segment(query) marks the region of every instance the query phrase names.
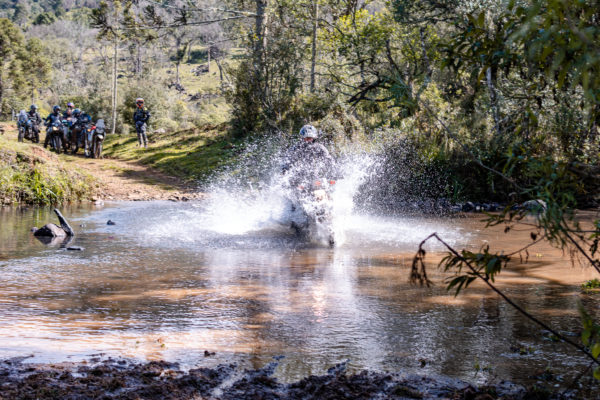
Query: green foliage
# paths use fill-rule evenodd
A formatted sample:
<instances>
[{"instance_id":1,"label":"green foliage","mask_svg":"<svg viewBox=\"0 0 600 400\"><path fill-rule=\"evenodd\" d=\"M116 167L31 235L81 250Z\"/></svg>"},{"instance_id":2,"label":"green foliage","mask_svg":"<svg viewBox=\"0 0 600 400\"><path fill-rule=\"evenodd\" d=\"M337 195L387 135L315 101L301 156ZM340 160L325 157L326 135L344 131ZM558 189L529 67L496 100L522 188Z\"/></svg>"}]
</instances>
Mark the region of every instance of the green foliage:
<instances>
[{"instance_id":1,"label":"green foliage","mask_svg":"<svg viewBox=\"0 0 600 400\"><path fill-rule=\"evenodd\" d=\"M587 281L581 285L582 290L586 291L587 290L596 289L600 289L600 279L595 278Z\"/></svg>"},{"instance_id":2,"label":"green foliage","mask_svg":"<svg viewBox=\"0 0 600 400\"><path fill-rule=\"evenodd\" d=\"M579 304L579 312L582 320L583 330L581 336L581 340L584 346L586 346L590 351L592 356L598 361L600 354L600 326L593 319L581 304ZM593 373L594 377L598 380L600 380L600 366L595 366Z\"/></svg>"},{"instance_id":3,"label":"green foliage","mask_svg":"<svg viewBox=\"0 0 600 400\"><path fill-rule=\"evenodd\" d=\"M10 104L14 102L15 92L24 83L22 79L22 74L19 56L19 51L24 41L23 36L19 29L9 20L4 18L0 18L0 117L9 110Z\"/></svg>"},{"instance_id":4,"label":"green foliage","mask_svg":"<svg viewBox=\"0 0 600 400\"><path fill-rule=\"evenodd\" d=\"M459 294L463 288L465 289L474 281L478 278L494 282L495 276L500 273L510 260L509 256L489 252L489 246L484 246L479 253L474 253L463 249L459 257L453 253L449 253L440 261L439 266L446 272L453 272L455 276L447 279L447 290L455 290L455 295ZM463 275L462 272L468 262L475 270L469 268Z\"/></svg>"},{"instance_id":5,"label":"green foliage","mask_svg":"<svg viewBox=\"0 0 600 400\"><path fill-rule=\"evenodd\" d=\"M57 19L54 13L46 12L42 12L35 17L33 21L34 26L35 25L50 25L54 23Z\"/></svg>"}]
</instances>

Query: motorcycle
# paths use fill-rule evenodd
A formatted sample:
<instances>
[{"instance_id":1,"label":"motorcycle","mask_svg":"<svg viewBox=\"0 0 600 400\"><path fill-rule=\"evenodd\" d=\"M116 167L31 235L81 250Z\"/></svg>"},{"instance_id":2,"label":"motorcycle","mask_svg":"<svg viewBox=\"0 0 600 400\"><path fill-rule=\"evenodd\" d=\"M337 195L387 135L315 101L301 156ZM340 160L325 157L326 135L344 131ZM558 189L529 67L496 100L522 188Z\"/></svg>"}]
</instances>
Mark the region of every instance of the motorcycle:
<instances>
[{"instance_id":1,"label":"motorcycle","mask_svg":"<svg viewBox=\"0 0 600 400\"><path fill-rule=\"evenodd\" d=\"M292 195L291 206L291 225L298 236L319 241L324 241L331 247L335 246L335 234L333 228L333 219L332 215L333 207L332 194L335 180L317 180L307 187L303 185L298 186Z\"/></svg>"},{"instance_id":2,"label":"motorcycle","mask_svg":"<svg viewBox=\"0 0 600 400\"><path fill-rule=\"evenodd\" d=\"M86 137L87 133L91 130L91 123L84 119L78 119L76 123L72 127L70 135L70 145L72 152L72 154L76 154L80 148L86 149Z\"/></svg>"},{"instance_id":3,"label":"motorcycle","mask_svg":"<svg viewBox=\"0 0 600 400\"><path fill-rule=\"evenodd\" d=\"M96 125L92 126L91 139L91 145L90 152L92 158L102 158L102 151L103 141L105 137L105 124L102 118L96 121Z\"/></svg>"},{"instance_id":4,"label":"motorcycle","mask_svg":"<svg viewBox=\"0 0 600 400\"><path fill-rule=\"evenodd\" d=\"M19 113L17 125L18 127L18 140L19 142L23 142L27 128L27 122L28 124L29 120L27 117L27 115L24 110L20 110L22 111Z\"/></svg>"},{"instance_id":5,"label":"motorcycle","mask_svg":"<svg viewBox=\"0 0 600 400\"><path fill-rule=\"evenodd\" d=\"M63 148L65 153L67 153L71 145L71 135L74 122L71 118L67 118L62 120L62 142Z\"/></svg>"},{"instance_id":6,"label":"motorcycle","mask_svg":"<svg viewBox=\"0 0 600 400\"><path fill-rule=\"evenodd\" d=\"M64 133L63 128L63 123L59 120L54 121L48 128L47 135L50 135L50 139L49 141L51 148L60 154L62 145L62 138Z\"/></svg>"},{"instance_id":7,"label":"motorcycle","mask_svg":"<svg viewBox=\"0 0 600 400\"><path fill-rule=\"evenodd\" d=\"M23 142L23 138L27 139L33 142L34 143L39 143L39 129L35 126L33 121L31 120L27 120L23 134L23 136L19 135L19 141Z\"/></svg>"},{"instance_id":8,"label":"motorcycle","mask_svg":"<svg viewBox=\"0 0 600 400\"><path fill-rule=\"evenodd\" d=\"M23 142L26 134L27 128L26 123L19 122L18 127L18 142Z\"/></svg>"}]
</instances>

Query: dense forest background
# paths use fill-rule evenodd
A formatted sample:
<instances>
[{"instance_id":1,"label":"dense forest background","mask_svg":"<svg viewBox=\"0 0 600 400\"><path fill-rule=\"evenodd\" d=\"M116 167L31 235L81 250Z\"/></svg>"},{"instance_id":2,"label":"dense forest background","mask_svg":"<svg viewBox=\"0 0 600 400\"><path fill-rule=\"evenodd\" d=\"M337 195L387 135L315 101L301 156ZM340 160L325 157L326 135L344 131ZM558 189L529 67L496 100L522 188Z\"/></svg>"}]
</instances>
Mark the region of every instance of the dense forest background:
<instances>
[{"instance_id":1,"label":"dense forest background","mask_svg":"<svg viewBox=\"0 0 600 400\"><path fill-rule=\"evenodd\" d=\"M600 119L600 2L592 0L573 2L562 0L415 0L302 0L223 0L189 1L0 0L0 25L0 114L4 119L34 101L46 115L52 105L70 102L109 122L116 107L116 133L129 134L134 98L144 97L153 114L152 129L169 132L214 128L233 140L293 136L306 121L314 124L324 132L324 139L339 149L351 142L360 142L385 155L386 185L376 194L382 206L402 198L497 200L539 198L556 183L574 206L595 205ZM113 102L115 75L118 91Z\"/></svg>"}]
</instances>

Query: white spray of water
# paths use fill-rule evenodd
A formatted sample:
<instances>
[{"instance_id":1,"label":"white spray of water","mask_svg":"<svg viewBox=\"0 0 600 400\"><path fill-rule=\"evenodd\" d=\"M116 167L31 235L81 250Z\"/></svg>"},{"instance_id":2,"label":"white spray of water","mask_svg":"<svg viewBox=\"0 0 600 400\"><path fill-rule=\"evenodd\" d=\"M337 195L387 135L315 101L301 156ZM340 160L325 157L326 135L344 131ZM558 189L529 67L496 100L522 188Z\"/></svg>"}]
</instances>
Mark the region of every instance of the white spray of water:
<instances>
[{"instance_id":1,"label":"white spray of water","mask_svg":"<svg viewBox=\"0 0 600 400\"><path fill-rule=\"evenodd\" d=\"M260 231L271 230L291 232L291 223L296 217L290 210L288 196L288 191L285 179L278 168L279 162L275 161L272 165L270 175L262 181L254 184L229 185L227 180L215 182L210 190L205 212L211 229L222 234L237 235ZM346 231L355 209L354 198L375 162L375 158L363 152L347 152L337 160L340 177L333 186L332 196L333 212L333 227L337 245L342 245L346 239ZM309 239L326 244L326 235Z\"/></svg>"},{"instance_id":2,"label":"white spray of water","mask_svg":"<svg viewBox=\"0 0 600 400\"><path fill-rule=\"evenodd\" d=\"M179 207L168 210L169 215L163 215L172 223L164 224L164 217L159 221L143 221L143 225L160 241L170 243L170 239L177 237L177 243L188 242L196 246L261 248L287 246L298 243L291 223L296 215L290 210L289 189L280 168L281 163L280 152L272 151L266 155L258 149L253 149L253 154L259 155L261 159L241 157L239 164L215 179L207 191L207 200L187 208ZM451 243L464 239L464 233L455 228L448 221L442 222L426 218L408 218L379 215L364 207L357 209L356 200L361 189L366 189L363 184L385 184L385 180L372 178L381 174L379 157L359 149L344 151L337 159L340 176L333 187L332 198L332 222L336 245L355 248L379 244L399 248L411 249L433 231L440 233ZM327 236L308 238L321 245L327 245Z\"/></svg>"},{"instance_id":3,"label":"white spray of water","mask_svg":"<svg viewBox=\"0 0 600 400\"><path fill-rule=\"evenodd\" d=\"M343 178L336 183L333 195L333 227L337 243L341 245L346 242L346 232L355 208L354 199L361 185L367 177L368 173L375 162L373 157L363 153L351 153L342 159L340 163Z\"/></svg>"}]
</instances>

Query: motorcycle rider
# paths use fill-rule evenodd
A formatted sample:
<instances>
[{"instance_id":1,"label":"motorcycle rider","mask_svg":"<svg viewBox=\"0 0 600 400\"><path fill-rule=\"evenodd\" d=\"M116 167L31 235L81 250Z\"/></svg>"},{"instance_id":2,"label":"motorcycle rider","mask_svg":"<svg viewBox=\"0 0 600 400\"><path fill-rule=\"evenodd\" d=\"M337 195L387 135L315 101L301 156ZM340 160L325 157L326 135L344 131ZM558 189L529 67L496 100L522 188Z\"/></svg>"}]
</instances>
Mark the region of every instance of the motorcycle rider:
<instances>
[{"instance_id":1,"label":"motorcycle rider","mask_svg":"<svg viewBox=\"0 0 600 400\"><path fill-rule=\"evenodd\" d=\"M289 178L289 183L292 188L302 189L311 185L316 181L323 178L328 178L333 179L337 175L335 162L326 148L320 143L316 141L319 135L317 129L311 125L304 125L301 129L299 133L301 141L290 148L285 155L282 170Z\"/></svg>"},{"instance_id":2,"label":"motorcycle rider","mask_svg":"<svg viewBox=\"0 0 600 400\"><path fill-rule=\"evenodd\" d=\"M60 106L56 105L53 108L53 112L47 116L45 120L44 121L45 125L48 129L47 130L45 139L44 144L44 148L47 148L49 141L50 138L49 131L52 124L57 121L61 122Z\"/></svg>"},{"instance_id":3,"label":"motorcycle rider","mask_svg":"<svg viewBox=\"0 0 600 400\"><path fill-rule=\"evenodd\" d=\"M76 122L76 118L74 114L75 106L73 102L68 102L66 110L63 112L62 119L67 121L67 125L63 135L63 146L66 152L70 140L71 133L73 126Z\"/></svg>"},{"instance_id":4,"label":"motorcycle rider","mask_svg":"<svg viewBox=\"0 0 600 400\"><path fill-rule=\"evenodd\" d=\"M146 131L147 127L147 123L151 115L147 108L144 105L144 98L136 98L136 105L137 107L133 115L133 117L140 147L143 146L147 149L147 136Z\"/></svg>"},{"instance_id":5,"label":"motorcycle rider","mask_svg":"<svg viewBox=\"0 0 600 400\"><path fill-rule=\"evenodd\" d=\"M34 104L30 106L30 110L27 112L27 116L32 125L32 129L34 136L36 136L39 138L40 129L39 128L42 122L41 116L39 115L38 111L38 107Z\"/></svg>"},{"instance_id":6,"label":"motorcycle rider","mask_svg":"<svg viewBox=\"0 0 600 400\"><path fill-rule=\"evenodd\" d=\"M30 121L32 121L34 131L38 133L39 133L39 125L41 125L42 121L41 117L38 112L38 107L34 104L30 106L30 109L27 114Z\"/></svg>"},{"instance_id":7,"label":"motorcycle rider","mask_svg":"<svg viewBox=\"0 0 600 400\"><path fill-rule=\"evenodd\" d=\"M63 119L64 119L68 120L73 118L73 113L75 108L74 103L68 101L66 110L63 113Z\"/></svg>"}]
</instances>

